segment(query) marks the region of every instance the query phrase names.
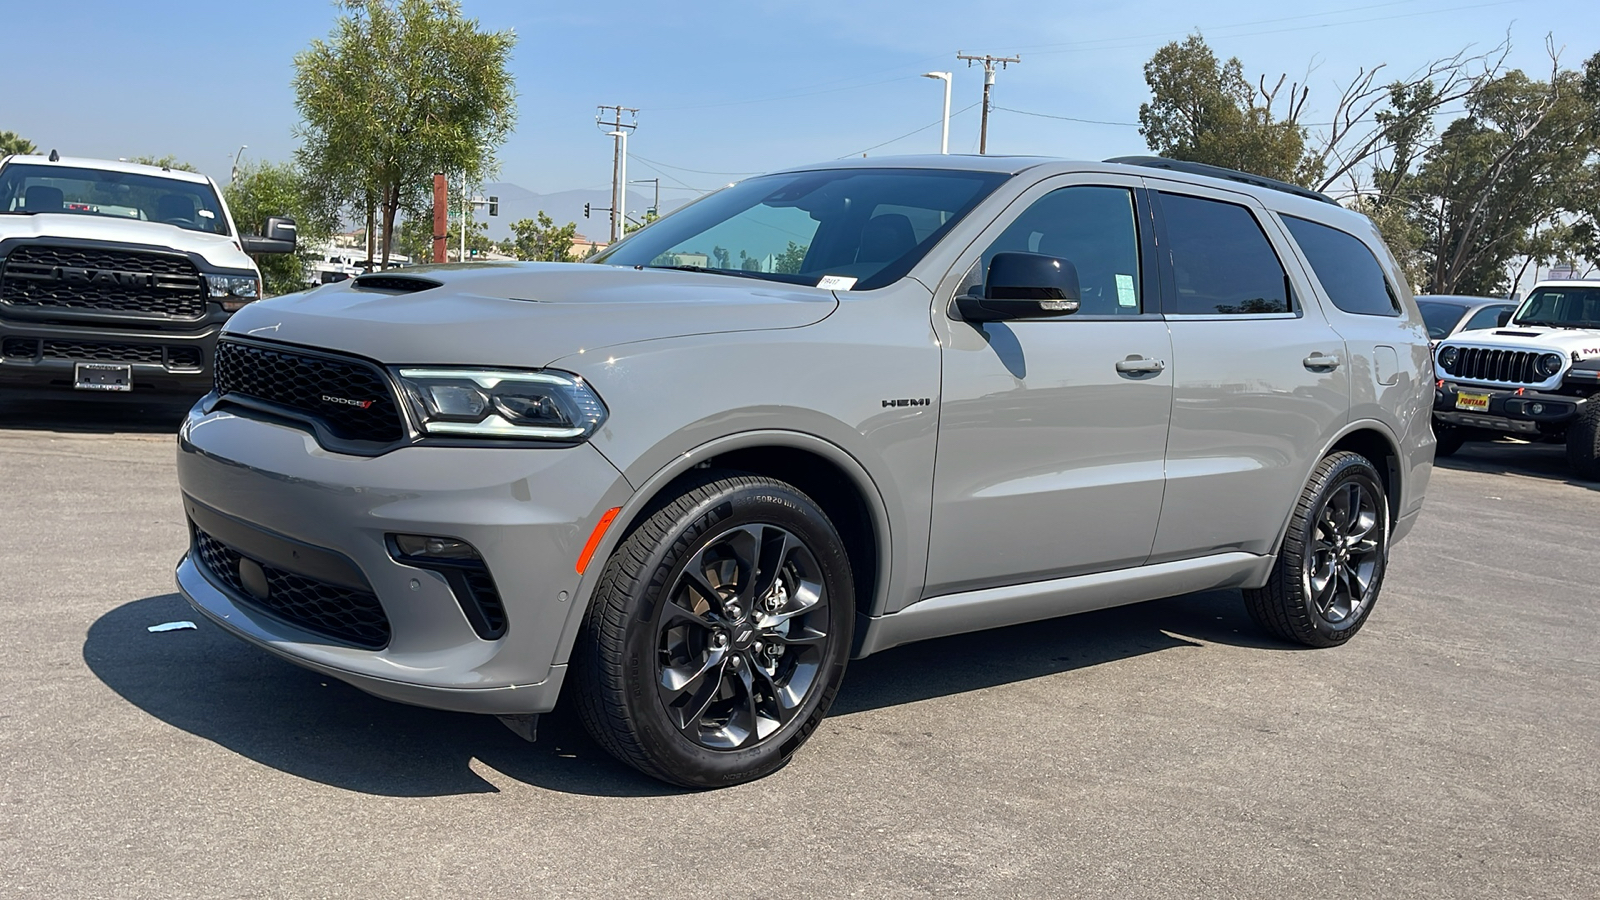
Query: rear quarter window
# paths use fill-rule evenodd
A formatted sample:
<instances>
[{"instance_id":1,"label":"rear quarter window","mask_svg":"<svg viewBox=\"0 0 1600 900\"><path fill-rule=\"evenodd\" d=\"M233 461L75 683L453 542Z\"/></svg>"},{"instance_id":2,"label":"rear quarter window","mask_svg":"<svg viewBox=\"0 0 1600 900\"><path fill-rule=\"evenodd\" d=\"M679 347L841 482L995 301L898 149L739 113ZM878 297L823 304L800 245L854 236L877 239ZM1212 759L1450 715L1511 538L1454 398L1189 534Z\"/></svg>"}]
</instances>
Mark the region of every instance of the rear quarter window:
<instances>
[{"instance_id":1,"label":"rear quarter window","mask_svg":"<svg viewBox=\"0 0 1600 900\"><path fill-rule=\"evenodd\" d=\"M1401 310L1399 300L1372 251L1359 239L1338 229L1308 220L1285 215L1283 221L1310 264L1324 291L1338 309L1350 314L1397 317Z\"/></svg>"}]
</instances>

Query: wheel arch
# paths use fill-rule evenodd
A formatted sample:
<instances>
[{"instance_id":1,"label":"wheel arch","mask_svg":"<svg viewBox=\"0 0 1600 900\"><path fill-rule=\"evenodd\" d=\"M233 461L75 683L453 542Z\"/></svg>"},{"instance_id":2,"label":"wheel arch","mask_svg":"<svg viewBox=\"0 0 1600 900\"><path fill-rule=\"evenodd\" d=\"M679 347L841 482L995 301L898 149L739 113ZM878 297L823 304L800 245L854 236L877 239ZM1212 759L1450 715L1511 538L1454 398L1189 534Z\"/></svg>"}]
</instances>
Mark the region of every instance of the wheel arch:
<instances>
[{"instance_id":1,"label":"wheel arch","mask_svg":"<svg viewBox=\"0 0 1600 900\"><path fill-rule=\"evenodd\" d=\"M1380 421L1365 419L1348 423L1328 440L1320 453L1311 461L1301 480L1302 491L1320 462L1333 452L1346 451L1355 452L1369 460L1377 470L1382 481L1390 514L1391 529L1398 520L1402 507L1402 492L1404 488L1403 459L1398 440L1390 429ZM1294 503L1290 502L1274 546L1274 556L1280 553L1293 515Z\"/></svg>"},{"instance_id":2,"label":"wheel arch","mask_svg":"<svg viewBox=\"0 0 1600 900\"><path fill-rule=\"evenodd\" d=\"M643 481L623 505L611 527L606 530L581 580L568 613L556 663L565 663L569 658L586 610L605 567L605 561L627 537L675 494L674 488L702 468L721 468L770 477L793 485L818 503L838 530L850 559L855 586L854 609L859 618L873 616L886 602L889 589L891 530L887 507L875 481L856 458L832 442L801 432L762 430L724 436L684 452ZM857 644L863 638L858 627Z\"/></svg>"}]
</instances>

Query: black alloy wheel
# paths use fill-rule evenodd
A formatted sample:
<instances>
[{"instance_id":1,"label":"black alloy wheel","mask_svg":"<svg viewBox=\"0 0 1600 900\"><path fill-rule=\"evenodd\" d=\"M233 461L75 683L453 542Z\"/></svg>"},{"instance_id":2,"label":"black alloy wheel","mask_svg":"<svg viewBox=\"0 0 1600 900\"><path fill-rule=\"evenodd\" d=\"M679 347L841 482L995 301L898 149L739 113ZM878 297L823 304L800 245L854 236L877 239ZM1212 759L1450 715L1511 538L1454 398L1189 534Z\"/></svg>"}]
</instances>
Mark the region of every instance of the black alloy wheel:
<instances>
[{"instance_id":1,"label":"black alloy wheel","mask_svg":"<svg viewBox=\"0 0 1600 900\"><path fill-rule=\"evenodd\" d=\"M630 532L612 553L592 598L573 661L580 712L588 732L616 758L658 779L689 787L724 786L760 778L782 767L820 722L837 693L848 656L854 620L854 589L848 556L832 523L811 499L789 484L763 477L707 469L686 483Z\"/></svg>"},{"instance_id":2,"label":"black alloy wheel","mask_svg":"<svg viewBox=\"0 0 1600 900\"><path fill-rule=\"evenodd\" d=\"M1247 610L1259 626L1281 639L1314 647L1332 647L1346 642L1362 627L1376 604L1386 569L1392 522L1383 482L1371 462L1359 454L1341 451L1329 455L1318 464L1296 507L1272 573L1264 587L1242 591Z\"/></svg>"}]
</instances>

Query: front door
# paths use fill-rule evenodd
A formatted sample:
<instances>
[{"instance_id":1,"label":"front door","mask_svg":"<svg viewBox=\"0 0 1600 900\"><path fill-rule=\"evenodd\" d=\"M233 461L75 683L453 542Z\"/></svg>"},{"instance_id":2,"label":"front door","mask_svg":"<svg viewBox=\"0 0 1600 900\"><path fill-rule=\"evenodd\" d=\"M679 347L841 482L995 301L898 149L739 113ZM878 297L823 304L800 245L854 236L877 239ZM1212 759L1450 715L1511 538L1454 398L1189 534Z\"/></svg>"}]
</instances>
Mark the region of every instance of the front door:
<instances>
[{"instance_id":1,"label":"front door","mask_svg":"<svg viewBox=\"0 0 1600 900\"><path fill-rule=\"evenodd\" d=\"M1149 556L1162 506L1164 453L1172 395L1171 345L1160 315L1149 214L1139 179L1097 174L1050 179L1023 194L958 262L954 272L967 274L953 292L947 278L934 319L943 332L943 372L926 597L1140 565ZM943 306L956 292L979 290L990 257L1001 251L1034 252L1071 261L1083 285L1080 311L1060 318L970 324L946 318Z\"/></svg>"}]
</instances>

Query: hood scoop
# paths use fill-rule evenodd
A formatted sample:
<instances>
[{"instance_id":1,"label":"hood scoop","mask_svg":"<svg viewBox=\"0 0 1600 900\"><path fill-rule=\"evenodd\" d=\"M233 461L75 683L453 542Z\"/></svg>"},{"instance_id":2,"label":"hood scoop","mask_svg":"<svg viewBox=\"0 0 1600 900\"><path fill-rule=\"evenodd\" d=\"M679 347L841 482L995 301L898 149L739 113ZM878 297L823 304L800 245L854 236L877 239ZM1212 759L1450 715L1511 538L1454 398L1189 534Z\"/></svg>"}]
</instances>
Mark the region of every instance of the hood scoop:
<instances>
[{"instance_id":1,"label":"hood scoop","mask_svg":"<svg viewBox=\"0 0 1600 900\"><path fill-rule=\"evenodd\" d=\"M356 276L351 283L355 289L393 294L401 294L412 293L434 289L442 286L442 282L415 276L375 273Z\"/></svg>"},{"instance_id":2,"label":"hood scoop","mask_svg":"<svg viewBox=\"0 0 1600 900\"><path fill-rule=\"evenodd\" d=\"M1517 331L1501 330L1497 330L1493 333L1500 336L1508 336L1534 338L1542 337L1542 333L1534 333Z\"/></svg>"}]
</instances>

